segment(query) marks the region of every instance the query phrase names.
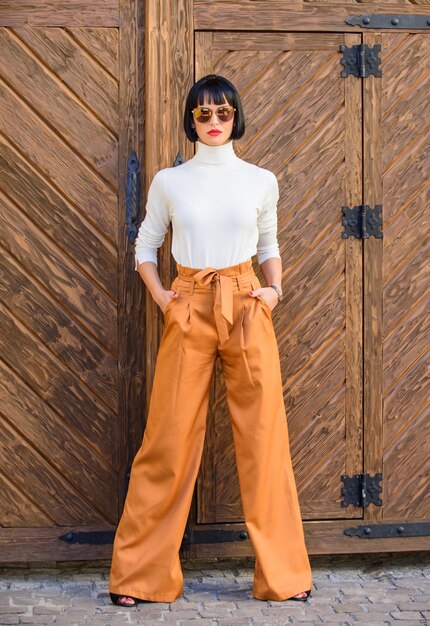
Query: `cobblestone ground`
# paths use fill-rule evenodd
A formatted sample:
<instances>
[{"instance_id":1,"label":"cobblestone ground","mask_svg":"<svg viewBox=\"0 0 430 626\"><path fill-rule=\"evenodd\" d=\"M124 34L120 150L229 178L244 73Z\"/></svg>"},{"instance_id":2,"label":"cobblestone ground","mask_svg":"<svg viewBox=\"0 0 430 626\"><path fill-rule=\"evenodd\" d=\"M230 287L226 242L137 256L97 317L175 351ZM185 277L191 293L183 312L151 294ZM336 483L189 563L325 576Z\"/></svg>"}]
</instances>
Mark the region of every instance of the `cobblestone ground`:
<instances>
[{"instance_id":1,"label":"cobblestone ground","mask_svg":"<svg viewBox=\"0 0 430 626\"><path fill-rule=\"evenodd\" d=\"M12 564L0 566L0 625L23 624L78 626L83 625L116 626L127 624L182 626L273 626L294 624L298 626L317 626L321 624L333 626L385 626L389 625L406 626L430 625L430 553L389 554L378 555L311 557L314 584L311 597L305 604L292 601L261 601L252 598L253 558L231 561L183 563L184 581L183 597L171 603L145 602L131 608L116 607L111 603L108 591L109 561L60 563Z\"/></svg>"}]
</instances>

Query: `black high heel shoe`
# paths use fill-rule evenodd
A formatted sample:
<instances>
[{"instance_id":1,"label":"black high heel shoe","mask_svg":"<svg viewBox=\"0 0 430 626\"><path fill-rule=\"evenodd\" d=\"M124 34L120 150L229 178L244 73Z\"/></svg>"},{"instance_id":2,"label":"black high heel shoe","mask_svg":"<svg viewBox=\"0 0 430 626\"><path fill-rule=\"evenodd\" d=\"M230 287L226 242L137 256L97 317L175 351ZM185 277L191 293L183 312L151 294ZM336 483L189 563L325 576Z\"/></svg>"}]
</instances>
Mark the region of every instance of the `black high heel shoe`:
<instances>
[{"instance_id":1,"label":"black high heel shoe","mask_svg":"<svg viewBox=\"0 0 430 626\"><path fill-rule=\"evenodd\" d=\"M110 596L112 603L118 606L125 607L136 607L139 601L138 599L132 596L125 594L115 594L110 592ZM132 598L134 602L132 603L134 604L124 603L120 603L119 600L121 598Z\"/></svg>"},{"instance_id":2,"label":"black high heel shoe","mask_svg":"<svg viewBox=\"0 0 430 626\"><path fill-rule=\"evenodd\" d=\"M308 594L304 597L299 598L293 597L287 599L289 600L305 602L307 601L310 596L311 598L311 589L304 591L304 593Z\"/></svg>"}]
</instances>

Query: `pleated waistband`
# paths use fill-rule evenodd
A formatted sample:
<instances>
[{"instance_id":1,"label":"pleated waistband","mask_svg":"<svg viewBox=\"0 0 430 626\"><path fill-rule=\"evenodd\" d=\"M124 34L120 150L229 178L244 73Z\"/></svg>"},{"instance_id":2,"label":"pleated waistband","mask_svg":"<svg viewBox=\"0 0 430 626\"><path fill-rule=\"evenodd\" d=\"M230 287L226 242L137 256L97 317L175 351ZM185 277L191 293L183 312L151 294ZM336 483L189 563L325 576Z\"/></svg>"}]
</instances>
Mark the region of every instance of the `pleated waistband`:
<instances>
[{"instance_id":1,"label":"pleated waistband","mask_svg":"<svg viewBox=\"0 0 430 626\"><path fill-rule=\"evenodd\" d=\"M201 269L189 267L176 263L178 274L171 288L191 296L195 292L214 291L214 313L221 343L229 339L229 324L233 324L233 292L249 288L254 289L260 286L259 282L252 265L252 258L237 264L222 268L216 268L209 266Z\"/></svg>"},{"instance_id":2,"label":"pleated waistband","mask_svg":"<svg viewBox=\"0 0 430 626\"><path fill-rule=\"evenodd\" d=\"M219 281L225 285L228 278L234 291L246 289L252 281L252 288L256 288L258 280L254 271L251 258L247 260L224 268L216 268L209 266L202 268L195 268L189 267L176 263L177 275L174 283L189 295L196 291L201 292L213 290L217 281Z\"/></svg>"}]
</instances>

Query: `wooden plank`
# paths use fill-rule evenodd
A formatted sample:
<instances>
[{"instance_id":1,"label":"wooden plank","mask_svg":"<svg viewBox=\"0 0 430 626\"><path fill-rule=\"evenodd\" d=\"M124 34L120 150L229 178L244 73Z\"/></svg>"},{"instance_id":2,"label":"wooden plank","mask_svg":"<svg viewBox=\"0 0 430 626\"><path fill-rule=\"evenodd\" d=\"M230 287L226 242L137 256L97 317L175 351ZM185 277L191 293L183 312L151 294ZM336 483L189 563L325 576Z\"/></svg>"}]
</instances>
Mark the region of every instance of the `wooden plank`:
<instances>
[{"instance_id":1,"label":"wooden plank","mask_svg":"<svg viewBox=\"0 0 430 626\"><path fill-rule=\"evenodd\" d=\"M430 151L428 138L430 126L425 123L427 111L423 104L421 94L417 94L416 101L412 109L416 115L416 119L410 123L410 133L408 137L404 120L399 121L399 130L407 139L402 146L392 136L390 129L391 124L387 124L388 139L393 141L387 144L387 151L390 151L389 156L384 156L383 161L388 165L383 173L386 190L386 196L389 200L387 218L388 225L395 221L412 203L418 200L422 203L428 195L429 191L430 162L429 155ZM389 150L397 147L397 153Z\"/></svg>"},{"instance_id":2,"label":"wooden plank","mask_svg":"<svg viewBox=\"0 0 430 626\"><path fill-rule=\"evenodd\" d=\"M45 285L34 279L7 251L3 250L3 264L8 269L1 272L0 297L20 320L37 335L38 339L61 361L78 376L83 383L94 391L112 411L116 412L118 399L117 381L117 361L98 344L93 337L77 324L73 316L69 315L54 296L52 297Z\"/></svg>"},{"instance_id":3,"label":"wooden plank","mask_svg":"<svg viewBox=\"0 0 430 626\"><path fill-rule=\"evenodd\" d=\"M384 448L386 448L406 430L412 427L417 429L414 418L423 413L428 414L430 393L429 364L430 348L427 347L414 364L406 370L403 374L388 391L384 399ZM410 454L415 464L429 463L430 455L421 455L417 459L413 453L416 444L412 443ZM395 481L391 481L391 488L395 489ZM413 402L411 402L411 390L413 390ZM429 427L424 426L423 435ZM408 475L411 479L413 475L409 470ZM416 436L417 440L421 440L423 436Z\"/></svg>"},{"instance_id":4,"label":"wooden plank","mask_svg":"<svg viewBox=\"0 0 430 626\"><path fill-rule=\"evenodd\" d=\"M18 210L15 204L0 192L0 200L4 209L0 216L2 245L20 262L33 277L48 287L51 295L57 298L75 319L115 358L117 350L116 304L85 275L69 257L64 254L42 231L36 229L29 218Z\"/></svg>"},{"instance_id":5,"label":"wooden plank","mask_svg":"<svg viewBox=\"0 0 430 626\"><path fill-rule=\"evenodd\" d=\"M303 368L295 378L286 380L285 385L289 391L285 402L290 430L303 433L310 416L315 416L329 401L343 383L345 377L344 354L344 344L345 338L344 333L337 329L335 333L331 327L329 334L320 351L313 354L313 367ZM296 388L300 388L300 402L297 406L294 392ZM340 433L338 432L338 440L344 445L345 436L339 437ZM311 474L310 469L317 469L309 464L306 472ZM324 385L321 384L321 374L324 370ZM336 431L335 425L330 423L330 430ZM300 461L307 463L308 454ZM341 414L343 422L345 410L343 406ZM291 450L294 450L294 441L291 441ZM323 441L318 441L321 446L325 445ZM306 436L302 438L310 444ZM336 481L339 481L339 476L336 476Z\"/></svg>"},{"instance_id":6,"label":"wooden plank","mask_svg":"<svg viewBox=\"0 0 430 626\"><path fill-rule=\"evenodd\" d=\"M332 445L330 453L324 455L319 461L315 475L321 478L319 480L321 486L321 479L325 478L332 499L334 493L338 498L334 501L330 501L324 496L325 484L318 489L316 482L308 475L308 482L300 485L301 492L300 501L301 514L303 519L318 521L325 518L327 525L331 525L336 518L350 519L350 525L355 525L360 522L361 518L360 508L352 507L348 509L341 507L341 500L340 489L344 483L339 481L339 477L343 474L345 465L344 458L346 451L345 446L338 441L336 445L334 445L335 434L331 434L325 437ZM344 412L344 402L340 407ZM338 439L340 430L337 434ZM342 394L344 397L344 390Z\"/></svg>"},{"instance_id":7,"label":"wooden plank","mask_svg":"<svg viewBox=\"0 0 430 626\"><path fill-rule=\"evenodd\" d=\"M384 336L388 337L396 327L421 299L426 297L428 281L426 259L428 244L428 236L423 235L423 226L428 223L428 213L427 208L430 203L430 190L423 180L423 189L418 193L412 193L413 200L402 205L402 197L399 203L402 208L392 222L388 224L384 246L384 282L387 295L393 295L385 304L387 314L384 318ZM403 246L399 249L398 242L401 237ZM420 165L421 159L416 159L414 163ZM393 210L397 207L394 203ZM409 263L411 267L407 269Z\"/></svg>"},{"instance_id":8,"label":"wooden plank","mask_svg":"<svg viewBox=\"0 0 430 626\"><path fill-rule=\"evenodd\" d=\"M300 37L297 37L297 33L283 32L272 32L269 30L265 32L247 32L245 36L237 36L237 33L233 31L215 31L213 34L213 41L212 48L214 52L233 49L236 51L249 50L254 53L260 51L272 51L277 52L289 50L301 50L306 53L310 51L319 51L327 50L333 53L344 41L344 33L336 33L300 32ZM203 37L210 33L201 32L197 32L195 36ZM247 72L246 64L242 69ZM295 78L292 74L291 78Z\"/></svg>"},{"instance_id":9,"label":"wooden plank","mask_svg":"<svg viewBox=\"0 0 430 626\"><path fill-rule=\"evenodd\" d=\"M403 382L401 390L392 394L392 398L388 396L388 402L393 405L399 401L399 411L405 408L406 412L402 417L404 421L404 427L388 441L390 435L387 434L387 444L385 449L384 466L384 472L387 477L396 477L392 480L386 480L385 487L384 515L400 517L407 521L414 517L427 521L430 515L428 492L429 491L430 457L428 451L428 439L430 419L430 407L428 403L429 392L428 387L428 354L417 364L419 371L415 370L415 376L406 376ZM410 391L409 384L413 385L414 391L418 390L420 397L417 404L410 402ZM391 430L388 422L387 431ZM424 404L421 402L424 396Z\"/></svg>"},{"instance_id":10,"label":"wooden plank","mask_svg":"<svg viewBox=\"0 0 430 626\"><path fill-rule=\"evenodd\" d=\"M96 2L81 0L12 0L0 0L0 25L7 26L39 25L48 26L72 26L114 27L119 25L118 0L100 0Z\"/></svg>"},{"instance_id":11,"label":"wooden plank","mask_svg":"<svg viewBox=\"0 0 430 626\"><path fill-rule=\"evenodd\" d=\"M39 453L32 446L24 437L22 433L15 430L4 418L0 432L0 453L2 460L2 471L7 475L13 476L16 486L28 497L35 501L43 502L43 509L51 521L51 525L62 525L70 523L76 523L103 522L103 516L95 510L88 501L84 501L81 494Z\"/></svg>"},{"instance_id":12,"label":"wooden plank","mask_svg":"<svg viewBox=\"0 0 430 626\"><path fill-rule=\"evenodd\" d=\"M378 472L383 473L383 422L382 389L383 364L382 351L383 289L382 273L383 249L383 240L371 237L363 240L363 314L364 320L363 351L364 393L363 397L364 458L364 471L373 475ZM382 149L383 141L382 134L381 111L382 80L371 75L363 83L363 117L364 121L363 154L363 182L364 192L363 203L373 207L377 204L382 204L383 195L382 182ZM381 520L383 516L383 508L373 506L364 508L364 519L374 521ZM365 33L364 42L371 46L382 42L379 34ZM384 491L380 496L384 499Z\"/></svg>"},{"instance_id":13,"label":"wooden plank","mask_svg":"<svg viewBox=\"0 0 430 626\"><path fill-rule=\"evenodd\" d=\"M310 555L337 554L355 554L389 552L408 552L413 551L422 552L430 548L429 537L403 537L400 541L398 537L368 540L358 537L347 536L344 531L350 528L355 528L363 523L359 520L351 521L333 520L329 523L325 521L321 522L317 520L309 523L305 521L303 525L307 550ZM215 543L209 544L194 544L193 549L193 556L198 559L215 558L231 558L236 557L255 556L250 539L238 542ZM233 529L237 531L247 531L246 526L242 524L212 524L205 527L209 529ZM393 523L404 524L404 519L397 516L384 520L384 523ZM410 518L408 522L420 522L423 518ZM313 517L317 517L319 511L315 510Z\"/></svg>"},{"instance_id":14,"label":"wooden plank","mask_svg":"<svg viewBox=\"0 0 430 626\"><path fill-rule=\"evenodd\" d=\"M95 28L87 27L83 28L77 27L66 28L68 34L72 37L85 49L90 52L91 56L107 71L119 82L119 29L109 28ZM133 16L133 6L131 6L131 13Z\"/></svg>"},{"instance_id":15,"label":"wooden plank","mask_svg":"<svg viewBox=\"0 0 430 626\"><path fill-rule=\"evenodd\" d=\"M429 486L430 457L426 445L429 420L430 372L430 344L429 340L430 268L429 261L430 227L430 214L428 209L430 201L430 126L427 113L430 76L425 60L430 52L428 33L410 34L406 39L399 33L388 38L384 32L382 39L383 72L381 102L382 133L384 139L382 161L384 221L383 287L383 377L382 381L383 415L384 516L395 514L405 519L415 516L426 520L430 517Z\"/></svg>"},{"instance_id":16,"label":"wooden plank","mask_svg":"<svg viewBox=\"0 0 430 626\"><path fill-rule=\"evenodd\" d=\"M2 396L2 413L19 438L21 432L27 441L31 443L31 449L45 458L57 473L61 473L65 480L79 492L91 510L93 506L108 522L113 522L115 506L115 501L111 496L111 486L114 479L114 470L109 459L105 459L89 448L88 443L79 430L68 425L61 414L46 403L18 376L4 363L0 361L0 388ZM43 498L43 494L39 494L37 501L42 509L48 504ZM9 474L13 480L14 474ZM46 512L49 517L49 508Z\"/></svg>"},{"instance_id":17,"label":"wooden plank","mask_svg":"<svg viewBox=\"0 0 430 626\"><path fill-rule=\"evenodd\" d=\"M346 438L345 401L345 389L342 381L329 392L325 393L326 399L319 402L317 411L313 411L308 418L301 423L300 430L303 436L292 441L290 446L297 487L300 493L301 511L303 518L312 519L332 519L338 517L341 506L342 495L340 489L339 476L344 473L348 442ZM359 509L353 507L343 510L342 518L355 518L360 517L361 513ZM335 365L339 374L344 368L338 361ZM333 361L334 353L329 356ZM308 471L310 467L314 468L312 472ZM323 490L320 485L325 485Z\"/></svg>"},{"instance_id":18,"label":"wooden plank","mask_svg":"<svg viewBox=\"0 0 430 626\"><path fill-rule=\"evenodd\" d=\"M346 291L345 342L346 394L345 401L345 439L347 448L344 473L349 476L363 472L363 355L363 311L362 292L363 286L362 273L363 265L361 241L349 238L345 241L345 287ZM344 153L347 166L344 179L344 205L351 207L362 204L362 169L363 165L362 144L363 105L361 81L352 76L342 79L345 91L345 140ZM345 39L346 46L358 45L362 38L358 35L346 34Z\"/></svg>"},{"instance_id":19,"label":"wooden plank","mask_svg":"<svg viewBox=\"0 0 430 626\"><path fill-rule=\"evenodd\" d=\"M22 41L43 63L69 90L93 112L115 137L117 137L119 121L118 116L118 29L76 29L25 27L13 29L14 35Z\"/></svg>"},{"instance_id":20,"label":"wooden plank","mask_svg":"<svg viewBox=\"0 0 430 626\"><path fill-rule=\"evenodd\" d=\"M146 77L147 92L146 105L146 118L148 131L146 135L146 154L145 189L147 190L155 172L162 168L171 166L180 151L185 161L194 155L194 147L186 137L183 128L183 108L186 96L193 83L193 38L192 3L188 2L181 4L164 2L156 3L146 0L145 11L146 26L145 31ZM146 309L147 357L146 367L147 401L149 404L158 347L164 322L161 311L147 292ZM171 252L171 241L172 227L170 227L158 256L158 272L165 289L169 288L176 269Z\"/></svg>"},{"instance_id":21,"label":"wooden plank","mask_svg":"<svg viewBox=\"0 0 430 626\"><path fill-rule=\"evenodd\" d=\"M58 135L51 127L0 78L0 130L31 164L39 170L69 201L86 214L87 218L107 237L115 242L117 235L118 200L116 192L91 169Z\"/></svg>"},{"instance_id":22,"label":"wooden plank","mask_svg":"<svg viewBox=\"0 0 430 626\"><path fill-rule=\"evenodd\" d=\"M72 258L85 274L116 302L118 297L117 274L117 252L115 246L87 219L86 215L64 197L59 190L52 186L35 167L31 166L14 147L0 136L0 171L3 191L19 208L20 212L28 217L38 229L44 233Z\"/></svg>"},{"instance_id":23,"label":"wooden plank","mask_svg":"<svg viewBox=\"0 0 430 626\"><path fill-rule=\"evenodd\" d=\"M340 271L335 279L320 293L310 306L304 308L302 315L294 322L295 334L288 332L287 322L283 322L285 326L282 330L283 353L288 355L288 363L283 358L283 372L286 366L290 381L294 380L309 361L313 355L321 350L322 346L332 327L342 328L344 321L345 275ZM298 344L295 336L300 336L303 340Z\"/></svg>"},{"instance_id":24,"label":"wooden plank","mask_svg":"<svg viewBox=\"0 0 430 626\"><path fill-rule=\"evenodd\" d=\"M112 131L105 126L89 108L85 100L78 99L75 95L39 58L8 29L0 28L0 57L2 61L1 69L2 77L13 90L19 99L27 102L32 109L36 111L38 117L49 123L61 140L68 144L79 157L89 165L94 172L110 185L113 190L117 190L117 141ZM88 75L79 72L75 69L74 76L83 86L88 82ZM93 70L91 77L101 73L97 65Z\"/></svg>"},{"instance_id":25,"label":"wooden plank","mask_svg":"<svg viewBox=\"0 0 430 626\"><path fill-rule=\"evenodd\" d=\"M339 80L331 81L329 77L337 74L339 53L334 50L328 52L310 51L300 54L280 50L273 58L264 60L260 69L260 57L262 53L258 53L251 58L246 53L230 54L228 66L224 61L225 69L239 90L243 92L243 105L247 121L247 135L240 141L237 150L239 154L246 153L246 159L273 170L279 177L280 185L285 178L298 175L295 163L308 142L321 141L324 133L321 129L326 126L331 134L336 125L335 116L343 96ZM251 90L246 87L254 81L257 76L261 86L260 90ZM279 76L290 76L287 95L284 81L279 80ZM270 149L265 149L261 155L261 142L266 142ZM309 100L310 88L314 93L312 105ZM280 215L280 229L282 229L282 220L288 216ZM285 133L283 129L294 129L294 132ZM249 69L242 70L242 65L248 65ZM235 71L231 68L235 65ZM216 65L216 71L220 71Z\"/></svg>"},{"instance_id":26,"label":"wooden plank","mask_svg":"<svg viewBox=\"0 0 430 626\"><path fill-rule=\"evenodd\" d=\"M57 554L61 561L106 559L109 564L112 551L112 544L69 544L58 540L59 536L68 532L78 532L115 530L113 526L100 525L96 526L71 525L44 529L0 528L0 547L3 562L45 561ZM352 526L351 520L341 521L304 523L306 545L310 554L349 554L375 553L387 551L396 552L422 551L429 548L429 539L425 537L395 539L367 540L345 535L344 530ZM199 558L255 556L250 540L213 544L194 544L193 550ZM209 524L207 529L230 529L247 531L245 524ZM404 520L394 517L387 521L404 523ZM187 551L181 549L180 555L182 559ZM408 520L412 522L422 520L418 519ZM356 521L353 526L358 525L360 521Z\"/></svg>"},{"instance_id":27,"label":"wooden plank","mask_svg":"<svg viewBox=\"0 0 430 626\"><path fill-rule=\"evenodd\" d=\"M41 343L32 334L2 303L0 309L0 318L2 326L0 341L3 359L14 372L33 389L41 399L52 407L64 419L64 427L68 425L78 431L86 440L89 449L93 449L108 462L111 458L113 443L111 435L112 414L102 402L69 370Z\"/></svg>"},{"instance_id":28,"label":"wooden plank","mask_svg":"<svg viewBox=\"0 0 430 626\"><path fill-rule=\"evenodd\" d=\"M6 528L11 527L34 527L47 526L51 525L51 521L38 506L38 503L30 500L16 487L12 483L9 476L5 476L0 469L0 488L2 496L1 507L2 527Z\"/></svg>"},{"instance_id":29,"label":"wooden plank","mask_svg":"<svg viewBox=\"0 0 430 626\"><path fill-rule=\"evenodd\" d=\"M417 363L421 355L428 351L428 339L430 335L430 317L428 313L430 309L430 295L427 295L411 308L405 308L405 315L393 332L385 333L384 346L384 369L383 392L385 397L391 389L409 369L411 364ZM404 303L400 303L401 308Z\"/></svg>"},{"instance_id":30,"label":"wooden plank","mask_svg":"<svg viewBox=\"0 0 430 626\"><path fill-rule=\"evenodd\" d=\"M391 0L375 2L363 2L353 5L349 2L341 1L337 2L311 3L300 0L294 0L287 2L283 0L253 0L252 7L249 0L219 0L215 3L211 0L194 0L194 26L196 30L255 31L315 31L362 32L362 28L348 25L345 20L348 16L372 13L419 14L430 15L430 5L421 5L418 10L416 5L396 2Z\"/></svg>"},{"instance_id":31,"label":"wooden plank","mask_svg":"<svg viewBox=\"0 0 430 626\"><path fill-rule=\"evenodd\" d=\"M413 309L416 304L428 297L429 293L429 285L430 271L428 263L430 244L427 236L424 245L420 246L418 250L411 255L400 269L394 272L393 278L385 285L384 292L384 337L396 331L397 326L401 323L404 318L406 313Z\"/></svg>"},{"instance_id":32,"label":"wooden plank","mask_svg":"<svg viewBox=\"0 0 430 626\"><path fill-rule=\"evenodd\" d=\"M339 232L331 228L319 240L317 245L304 256L296 265L291 267L284 280L283 285L289 296L283 315L287 321L282 328L282 333L286 334L291 331L291 327L299 323L305 311L318 305L324 293L325 289L329 288L331 281L336 281L343 272L345 260L338 239ZM312 281L308 278L312 276Z\"/></svg>"},{"instance_id":33,"label":"wooden plank","mask_svg":"<svg viewBox=\"0 0 430 626\"><path fill-rule=\"evenodd\" d=\"M117 222L120 226L118 230L118 287L119 293L117 314L119 390L118 417L114 425L113 434L119 475L117 486L117 520L122 513L124 498L125 476L141 443L146 419L146 358L145 295L139 275L134 270L134 246L129 243L126 234L126 208L125 203L126 191L127 164L131 152L135 151L140 163L141 180L140 205L143 206L145 194L146 145L145 140L146 125L145 112L145 100L147 93L145 78L145 62L143 40L145 31L143 27L144 3L136 0L119 0L121 23L118 40L119 54L119 195Z\"/></svg>"},{"instance_id":34,"label":"wooden plank","mask_svg":"<svg viewBox=\"0 0 430 626\"><path fill-rule=\"evenodd\" d=\"M363 3L363 0L302 0L305 5L314 5L316 8L320 5L333 5L340 4L345 6L350 5L352 9L360 9ZM420 5L428 5L430 0L389 0L390 7L406 7L408 4L417 6L417 10ZM367 5L375 6L374 13L378 7L382 9L388 4L385 0L367 0Z\"/></svg>"},{"instance_id":35,"label":"wooden plank","mask_svg":"<svg viewBox=\"0 0 430 626\"><path fill-rule=\"evenodd\" d=\"M60 561L81 560L106 559L110 561L112 553L112 543L104 544L70 543L60 540L59 537L68 533L115 531L115 526L105 524L89 525L79 524L73 525L62 525L46 528L0 528L0 550L2 557L2 562L46 562L47 559Z\"/></svg>"}]
</instances>

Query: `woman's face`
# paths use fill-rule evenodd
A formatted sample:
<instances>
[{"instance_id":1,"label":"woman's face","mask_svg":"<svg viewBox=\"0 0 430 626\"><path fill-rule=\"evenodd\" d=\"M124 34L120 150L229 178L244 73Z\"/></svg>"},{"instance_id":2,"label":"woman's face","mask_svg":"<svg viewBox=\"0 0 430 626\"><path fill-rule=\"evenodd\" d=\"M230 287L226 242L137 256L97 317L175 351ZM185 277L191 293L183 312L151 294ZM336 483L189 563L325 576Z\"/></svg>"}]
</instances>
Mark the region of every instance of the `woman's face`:
<instances>
[{"instance_id":1,"label":"woman's face","mask_svg":"<svg viewBox=\"0 0 430 626\"><path fill-rule=\"evenodd\" d=\"M216 113L212 113L210 120L206 123L202 123L196 120L193 115L193 121L199 140L208 145L212 145L214 146L223 144L230 140L234 121L234 116L228 122L221 122L217 117ZM208 99L205 98L202 106L216 112L218 108L223 105L209 103ZM230 106L227 100L224 95L224 101L226 105Z\"/></svg>"}]
</instances>

